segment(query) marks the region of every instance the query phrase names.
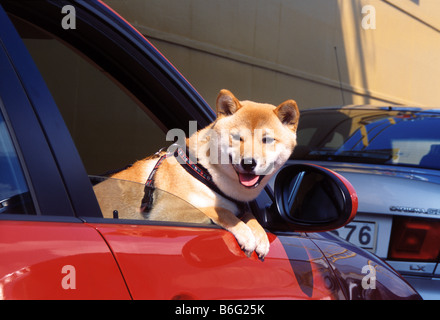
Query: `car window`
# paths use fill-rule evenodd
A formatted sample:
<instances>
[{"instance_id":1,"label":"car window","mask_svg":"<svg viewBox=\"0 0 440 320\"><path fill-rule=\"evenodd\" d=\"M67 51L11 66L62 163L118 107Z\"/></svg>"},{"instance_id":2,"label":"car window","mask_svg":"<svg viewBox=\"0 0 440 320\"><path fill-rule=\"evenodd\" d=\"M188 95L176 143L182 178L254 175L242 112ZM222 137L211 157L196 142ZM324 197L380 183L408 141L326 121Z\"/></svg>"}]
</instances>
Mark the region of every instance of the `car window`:
<instances>
[{"instance_id":1,"label":"car window","mask_svg":"<svg viewBox=\"0 0 440 320\"><path fill-rule=\"evenodd\" d=\"M189 203L178 197L168 192L155 188L151 196L152 206L150 210L146 209L142 202L144 197L145 184L137 183L132 181L96 176L90 176L91 180L104 217L123 220L150 220L155 221L154 216L161 213L162 207L161 203L165 203L165 210L172 210L180 213L185 216L185 221L191 223L211 223L210 219L198 209ZM161 221L165 221L162 217Z\"/></svg>"},{"instance_id":2,"label":"car window","mask_svg":"<svg viewBox=\"0 0 440 320\"><path fill-rule=\"evenodd\" d=\"M21 165L10 134L3 116L0 112L0 186L0 214L36 214L36 213L24 175Z\"/></svg>"},{"instance_id":3,"label":"car window","mask_svg":"<svg viewBox=\"0 0 440 320\"><path fill-rule=\"evenodd\" d=\"M154 115L150 108L137 101L134 96L104 70L73 48L49 33L11 14L10 17L45 81L64 119L92 182L104 218L135 219L143 220L150 215L140 212L140 202L133 199L136 195L138 200L143 198L144 186L138 183L106 178L168 145L172 142L166 141L164 126ZM196 212L199 217L201 212L177 197L157 189L154 193L154 198L167 199L178 210ZM194 219L195 223L211 223L204 214L203 217ZM97 176L103 176L105 181L100 180Z\"/></svg>"}]
</instances>

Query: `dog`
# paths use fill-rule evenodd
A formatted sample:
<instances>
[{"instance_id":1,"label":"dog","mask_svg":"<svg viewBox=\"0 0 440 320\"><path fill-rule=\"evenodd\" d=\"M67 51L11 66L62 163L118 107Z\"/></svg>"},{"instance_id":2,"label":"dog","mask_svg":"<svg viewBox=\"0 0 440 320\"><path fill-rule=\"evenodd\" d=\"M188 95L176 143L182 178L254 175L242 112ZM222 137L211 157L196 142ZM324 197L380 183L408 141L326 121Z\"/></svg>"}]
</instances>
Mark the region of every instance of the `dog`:
<instances>
[{"instance_id":1,"label":"dog","mask_svg":"<svg viewBox=\"0 0 440 320\"><path fill-rule=\"evenodd\" d=\"M138 161L128 168L111 176L119 182L111 185L107 181L99 184L94 187L101 208L105 217L111 217L116 209L123 218L202 223L215 223L233 234L242 250L249 256L255 251L259 258L263 259L268 254L270 245L266 232L253 215L247 203L255 199L271 178L283 165L291 155L296 145L296 133L300 114L297 104L294 100L288 100L277 106L249 101L240 101L229 91L224 89L220 91L216 101L217 118L214 122L187 138L184 147L171 146L167 152L160 152L154 156ZM128 181L140 182L136 188L126 186ZM139 210L125 210L128 206L139 208ZM114 194L120 194L116 204ZM175 195L183 200L176 200Z\"/></svg>"}]
</instances>

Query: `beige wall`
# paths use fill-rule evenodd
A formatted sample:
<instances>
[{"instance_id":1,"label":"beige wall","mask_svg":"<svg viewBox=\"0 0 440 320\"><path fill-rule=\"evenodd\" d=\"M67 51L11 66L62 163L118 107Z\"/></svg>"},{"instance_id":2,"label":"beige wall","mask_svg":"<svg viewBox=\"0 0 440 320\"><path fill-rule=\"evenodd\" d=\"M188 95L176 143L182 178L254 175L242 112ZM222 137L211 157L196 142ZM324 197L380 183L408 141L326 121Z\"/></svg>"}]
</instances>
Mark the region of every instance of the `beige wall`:
<instances>
[{"instance_id":1,"label":"beige wall","mask_svg":"<svg viewBox=\"0 0 440 320\"><path fill-rule=\"evenodd\" d=\"M439 106L440 90L440 27L440 1L436 0L147 0L105 0L151 40L188 79L212 106L220 88L227 88L233 91L239 99L250 99L277 104L289 98L296 99L301 108L346 104L381 104L392 103L418 105ZM376 29L363 29L362 22L366 15L362 13L362 7L372 5L376 12ZM339 79L342 81L343 95L342 99ZM336 49L339 63L339 74L336 59Z\"/></svg>"}]
</instances>

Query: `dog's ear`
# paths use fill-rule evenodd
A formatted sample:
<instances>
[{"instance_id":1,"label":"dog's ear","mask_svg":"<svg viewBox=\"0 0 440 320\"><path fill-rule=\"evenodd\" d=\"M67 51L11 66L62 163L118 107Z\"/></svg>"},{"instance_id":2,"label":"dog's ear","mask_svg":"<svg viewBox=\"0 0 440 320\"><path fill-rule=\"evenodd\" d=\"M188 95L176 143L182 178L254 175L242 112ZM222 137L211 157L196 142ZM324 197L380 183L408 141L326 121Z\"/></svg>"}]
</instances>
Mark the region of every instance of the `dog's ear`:
<instances>
[{"instance_id":1,"label":"dog's ear","mask_svg":"<svg viewBox=\"0 0 440 320\"><path fill-rule=\"evenodd\" d=\"M241 108L240 102L238 100L229 90L224 89L222 90L221 90L217 98L216 104L217 112L217 117L228 116L234 114L237 110Z\"/></svg>"},{"instance_id":2,"label":"dog's ear","mask_svg":"<svg viewBox=\"0 0 440 320\"><path fill-rule=\"evenodd\" d=\"M300 112L296 102L293 100L287 100L278 106L274 111L277 116L283 124L289 127L292 131L296 132L298 124Z\"/></svg>"}]
</instances>

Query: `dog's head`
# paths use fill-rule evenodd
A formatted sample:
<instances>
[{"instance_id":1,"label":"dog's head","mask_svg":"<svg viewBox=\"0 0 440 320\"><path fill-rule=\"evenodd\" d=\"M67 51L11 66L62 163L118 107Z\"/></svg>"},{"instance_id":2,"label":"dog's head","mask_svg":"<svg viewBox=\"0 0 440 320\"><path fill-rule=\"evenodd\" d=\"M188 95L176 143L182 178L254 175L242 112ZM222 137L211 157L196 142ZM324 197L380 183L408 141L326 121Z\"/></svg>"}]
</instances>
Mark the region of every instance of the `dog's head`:
<instances>
[{"instance_id":1,"label":"dog's head","mask_svg":"<svg viewBox=\"0 0 440 320\"><path fill-rule=\"evenodd\" d=\"M242 200L247 201L251 198L255 198L270 178L288 159L296 145L296 133L299 117L299 110L294 100L287 100L277 107L269 104L263 104L250 101L239 101L229 90L221 90L216 101L217 113L217 119L210 129L215 134L210 136L211 160L213 160L212 153L213 145L215 145L218 151L215 158L220 165L214 169L219 171L220 175L239 182L240 190L235 189L234 191L244 195ZM222 184L225 179L221 179L215 183Z\"/></svg>"}]
</instances>

